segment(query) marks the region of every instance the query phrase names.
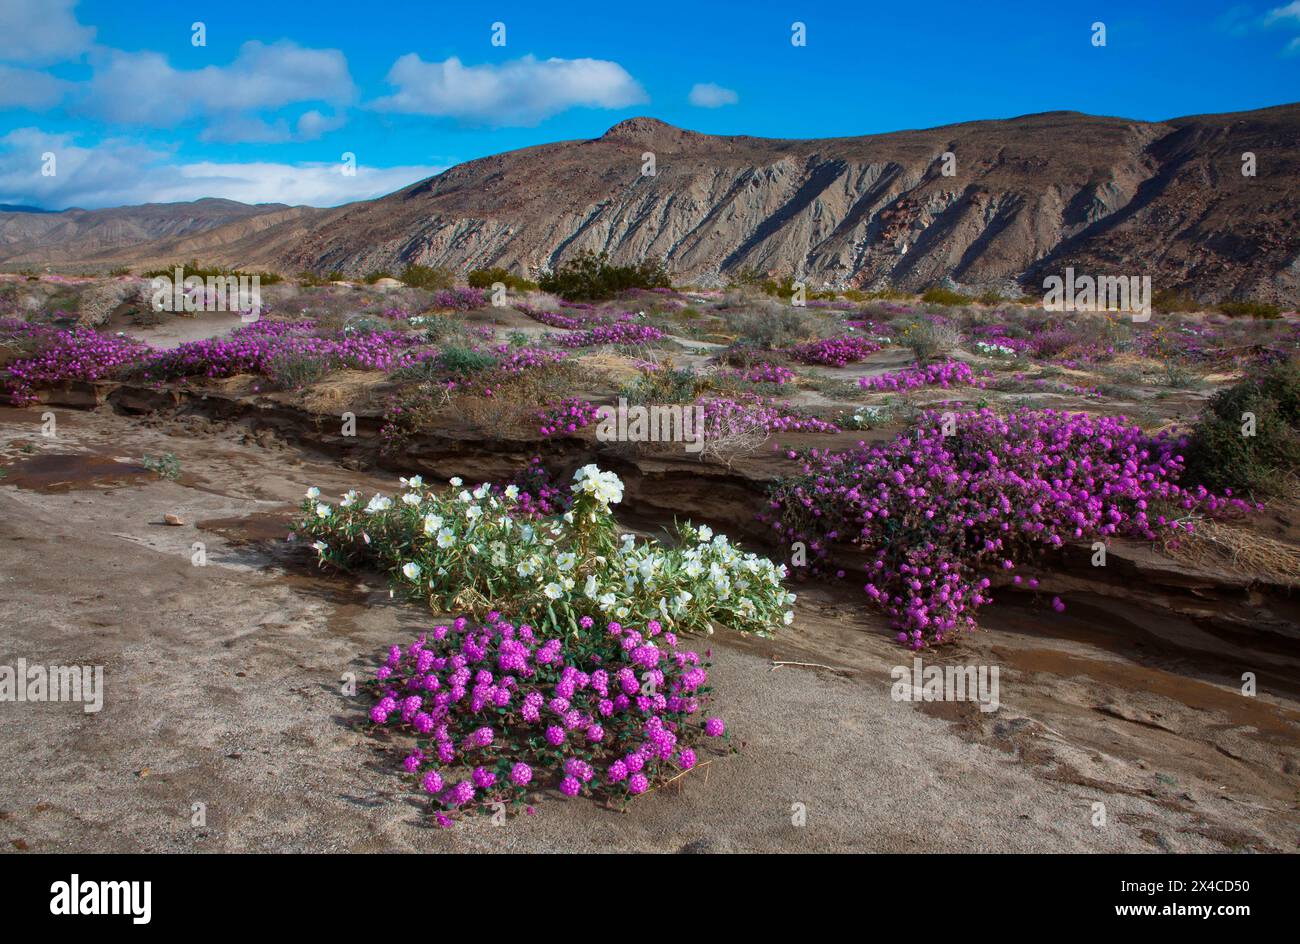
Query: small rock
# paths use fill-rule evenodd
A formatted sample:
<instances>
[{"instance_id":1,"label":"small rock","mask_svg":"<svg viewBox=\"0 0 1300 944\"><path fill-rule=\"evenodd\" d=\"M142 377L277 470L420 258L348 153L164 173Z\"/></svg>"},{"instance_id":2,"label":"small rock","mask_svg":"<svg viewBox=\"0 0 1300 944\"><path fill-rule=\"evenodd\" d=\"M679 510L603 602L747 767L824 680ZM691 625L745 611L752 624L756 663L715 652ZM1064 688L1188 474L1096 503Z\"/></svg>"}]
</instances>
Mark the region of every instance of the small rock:
<instances>
[{"instance_id":1,"label":"small rock","mask_svg":"<svg viewBox=\"0 0 1300 944\"><path fill-rule=\"evenodd\" d=\"M178 515L171 513L164 514L164 521L167 525L174 526L180 526L184 524L183 519Z\"/></svg>"}]
</instances>

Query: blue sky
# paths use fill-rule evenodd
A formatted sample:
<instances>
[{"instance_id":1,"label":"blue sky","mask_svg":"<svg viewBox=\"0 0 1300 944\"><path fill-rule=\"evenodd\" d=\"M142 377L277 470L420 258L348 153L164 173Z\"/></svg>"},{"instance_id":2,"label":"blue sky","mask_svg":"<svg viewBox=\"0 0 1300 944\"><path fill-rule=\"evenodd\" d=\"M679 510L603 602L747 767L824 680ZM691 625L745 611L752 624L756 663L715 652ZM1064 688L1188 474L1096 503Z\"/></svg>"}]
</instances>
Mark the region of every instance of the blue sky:
<instances>
[{"instance_id":1,"label":"blue sky","mask_svg":"<svg viewBox=\"0 0 1300 944\"><path fill-rule=\"evenodd\" d=\"M0 0L0 201L58 209L221 196L243 200L331 205L385 193L464 160L544 142L597 136L623 118L644 114L702 132L784 137L857 135L1066 109L1151 120L1275 105L1300 99L1300 0L1232 3L1203 0L990 0L934 0L898 4L757 0L746 3L629 3L243 2L177 3L173 0ZM356 154L357 174L341 173L344 152ZM806 46L790 42L795 22L805 24ZM194 22L203 21L206 45L193 44ZM1096 22L1105 24L1105 47L1092 43Z\"/></svg>"}]
</instances>

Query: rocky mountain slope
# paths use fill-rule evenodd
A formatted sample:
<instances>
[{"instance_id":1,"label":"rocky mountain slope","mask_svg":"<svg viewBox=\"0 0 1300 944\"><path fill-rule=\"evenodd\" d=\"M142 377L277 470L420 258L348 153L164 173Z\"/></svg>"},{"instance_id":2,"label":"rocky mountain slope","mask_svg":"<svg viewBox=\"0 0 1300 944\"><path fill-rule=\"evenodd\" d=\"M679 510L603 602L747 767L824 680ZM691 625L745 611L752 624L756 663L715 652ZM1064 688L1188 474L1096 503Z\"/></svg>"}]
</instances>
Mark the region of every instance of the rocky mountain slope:
<instances>
[{"instance_id":1,"label":"rocky mountain slope","mask_svg":"<svg viewBox=\"0 0 1300 944\"><path fill-rule=\"evenodd\" d=\"M948 280L964 286L1039 291L1043 277L1072 265L1082 274L1151 275L1154 288L1186 290L1208 301L1231 297L1295 302L1300 286L1300 103L1255 111L1146 122L1062 112L852 138L784 140L703 135L643 117L622 122L597 139L541 145L468 162L387 196L330 210L288 208L123 250L107 246L76 258L97 264L162 263L194 257L210 263L363 274L415 262L461 270L495 265L533 274L585 249L607 251L619 263L660 255L678 279L715 284L746 270L803 277L815 286L921 288ZM1243 176L1243 155L1254 154L1255 176ZM642 173L651 154L656 173Z\"/></svg>"}]
</instances>

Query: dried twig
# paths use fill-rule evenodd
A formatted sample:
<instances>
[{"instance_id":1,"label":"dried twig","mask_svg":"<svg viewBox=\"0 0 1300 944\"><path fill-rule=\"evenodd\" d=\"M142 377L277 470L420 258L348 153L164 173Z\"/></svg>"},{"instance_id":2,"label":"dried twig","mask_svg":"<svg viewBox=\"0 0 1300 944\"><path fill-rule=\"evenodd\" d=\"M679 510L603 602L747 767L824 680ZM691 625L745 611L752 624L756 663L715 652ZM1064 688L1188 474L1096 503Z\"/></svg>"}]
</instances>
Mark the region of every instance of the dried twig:
<instances>
[{"instance_id":1,"label":"dried twig","mask_svg":"<svg viewBox=\"0 0 1300 944\"><path fill-rule=\"evenodd\" d=\"M778 660L773 659L770 671L774 671L784 665L789 665L805 667L813 667L822 668L834 671L834 668L828 665L817 663L796 661Z\"/></svg>"}]
</instances>

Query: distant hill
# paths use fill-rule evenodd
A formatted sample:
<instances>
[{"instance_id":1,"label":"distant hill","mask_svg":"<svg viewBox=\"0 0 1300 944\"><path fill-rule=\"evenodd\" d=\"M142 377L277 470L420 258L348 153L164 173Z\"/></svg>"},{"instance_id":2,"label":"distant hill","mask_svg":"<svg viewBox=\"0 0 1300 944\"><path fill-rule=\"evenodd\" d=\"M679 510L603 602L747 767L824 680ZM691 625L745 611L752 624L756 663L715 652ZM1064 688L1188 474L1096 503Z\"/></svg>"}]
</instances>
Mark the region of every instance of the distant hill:
<instances>
[{"instance_id":1,"label":"distant hill","mask_svg":"<svg viewBox=\"0 0 1300 944\"><path fill-rule=\"evenodd\" d=\"M494 265L525 272L553 266L583 249L606 251L619 263L659 255L679 280L715 285L745 270L804 277L815 286L923 288L946 279L971 287L1030 288L1067 266L1095 274L1152 275L1154 288L1188 290L1209 301L1230 297L1295 302L1300 284L1300 104L1251 111L1149 122L1062 112L850 138L789 140L697 134L647 117L621 122L599 138L537 146L468 162L381 198L330 209L243 206L223 201L207 215L190 209L210 202L169 205L137 219L144 207L94 213L125 214L116 225L76 223L66 238L49 228L16 253L0 249L0 263L76 260L85 264L157 264L194 257L208 263L359 275L412 262L461 270ZM67 215L21 216L35 230ZM1254 154L1255 176L1242 176L1243 154ZM5 228L18 216L0 216L0 247L8 245ZM655 155L656 175L641 174L646 153ZM954 156L953 176L945 176L945 152Z\"/></svg>"},{"instance_id":2,"label":"distant hill","mask_svg":"<svg viewBox=\"0 0 1300 944\"><path fill-rule=\"evenodd\" d=\"M225 199L204 199L192 202L153 204L97 210L70 209L58 213L27 207L0 206L0 264L12 268L28 265L57 266L90 263L107 253L129 257L141 246L162 240L196 235L225 225L291 209L281 204L249 205Z\"/></svg>"}]
</instances>

